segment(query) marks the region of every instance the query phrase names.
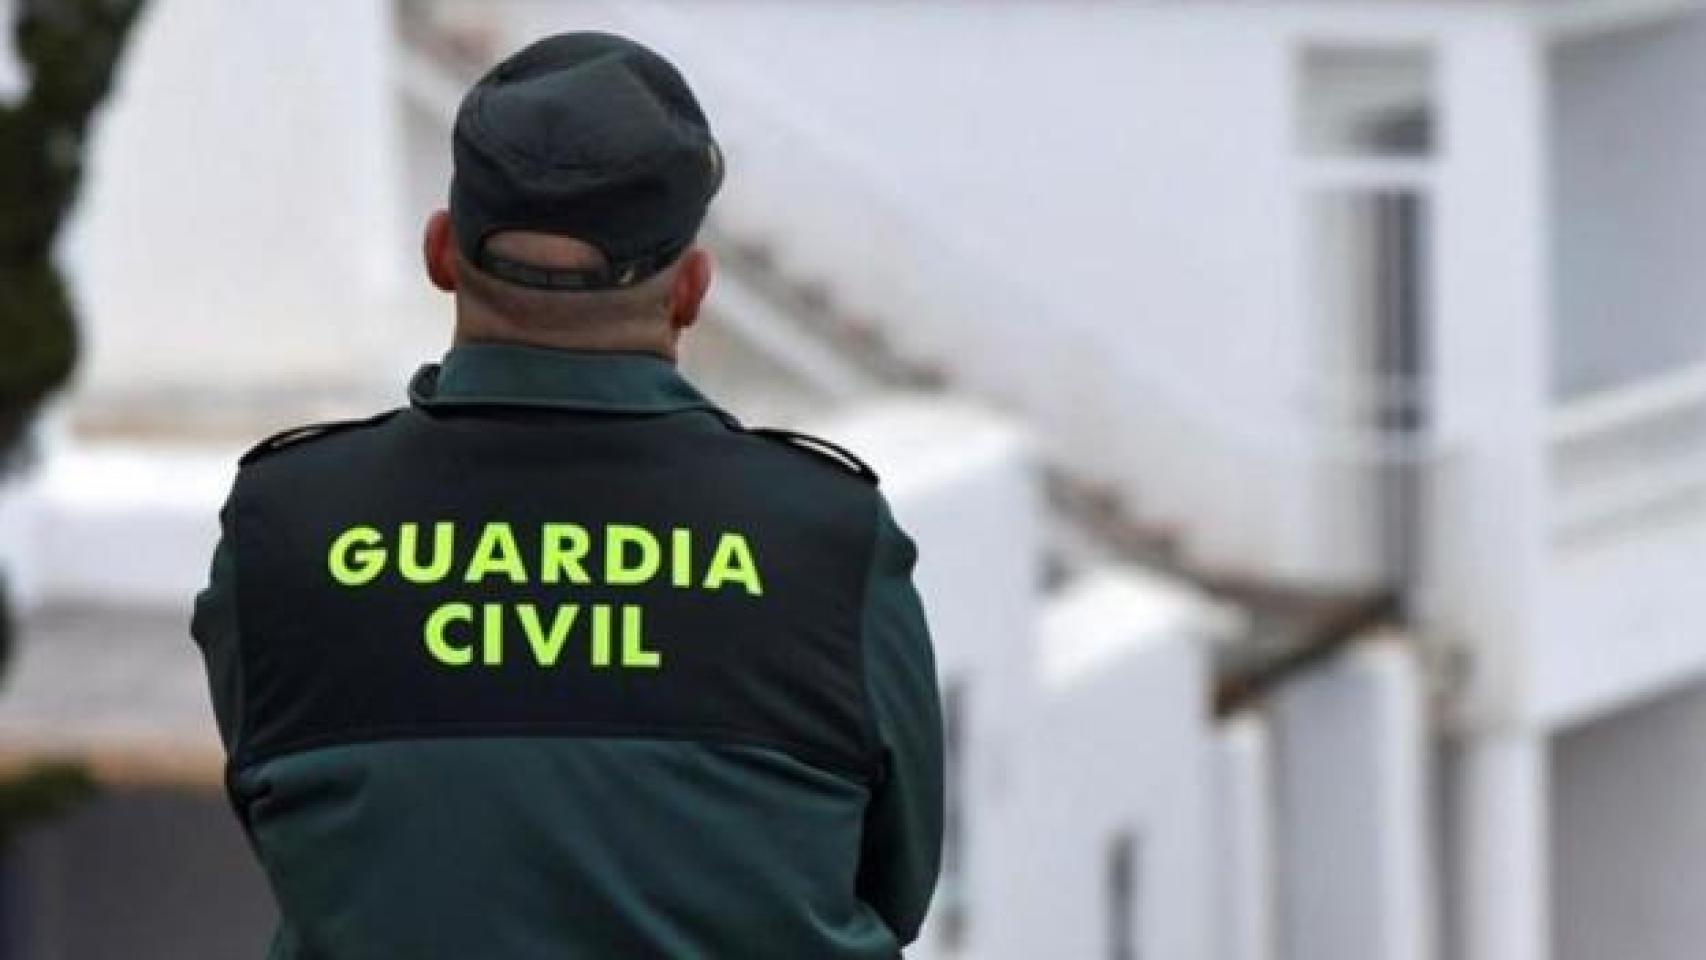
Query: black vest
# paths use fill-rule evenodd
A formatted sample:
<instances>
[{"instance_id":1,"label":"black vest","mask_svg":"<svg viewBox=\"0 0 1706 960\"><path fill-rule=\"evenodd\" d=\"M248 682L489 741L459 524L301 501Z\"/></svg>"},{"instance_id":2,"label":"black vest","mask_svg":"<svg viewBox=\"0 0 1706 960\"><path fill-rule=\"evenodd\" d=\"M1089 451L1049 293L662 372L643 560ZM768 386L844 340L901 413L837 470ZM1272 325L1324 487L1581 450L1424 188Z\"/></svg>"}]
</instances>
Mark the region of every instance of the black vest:
<instances>
[{"instance_id":1,"label":"black vest","mask_svg":"<svg viewBox=\"0 0 1706 960\"><path fill-rule=\"evenodd\" d=\"M232 758L233 771L293 751L363 740L480 736L647 737L767 746L866 783L881 776L880 757L862 677L859 616L879 506L873 477L832 464L818 454L743 430L713 409L642 415L508 408L409 408L375 418L276 437L246 455L232 499L244 696Z\"/></svg>"}]
</instances>

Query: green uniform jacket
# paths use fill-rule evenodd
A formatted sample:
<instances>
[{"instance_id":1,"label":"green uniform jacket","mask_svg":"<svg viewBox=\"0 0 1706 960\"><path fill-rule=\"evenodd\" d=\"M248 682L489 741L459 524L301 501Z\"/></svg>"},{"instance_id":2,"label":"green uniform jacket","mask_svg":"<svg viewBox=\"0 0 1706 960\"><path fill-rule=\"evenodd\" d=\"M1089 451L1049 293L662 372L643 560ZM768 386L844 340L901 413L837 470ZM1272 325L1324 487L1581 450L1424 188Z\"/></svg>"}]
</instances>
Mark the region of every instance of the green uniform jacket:
<instances>
[{"instance_id":1,"label":"green uniform jacket","mask_svg":"<svg viewBox=\"0 0 1706 960\"><path fill-rule=\"evenodd\" d=\"M223 534L190 626L206 664L234 808L268 877L282 916L269 956L294 960L519 960L523 958L894 958L916 936L937 878L942 824L942 727L933 652L911 575L916 555L865 467L796 437L746 430L695 390L667 360L648 355L467 344L415 375L407 407L368 420L316 426L271 438L246 455L221 516Z\"/></svg>"}]
</instances>

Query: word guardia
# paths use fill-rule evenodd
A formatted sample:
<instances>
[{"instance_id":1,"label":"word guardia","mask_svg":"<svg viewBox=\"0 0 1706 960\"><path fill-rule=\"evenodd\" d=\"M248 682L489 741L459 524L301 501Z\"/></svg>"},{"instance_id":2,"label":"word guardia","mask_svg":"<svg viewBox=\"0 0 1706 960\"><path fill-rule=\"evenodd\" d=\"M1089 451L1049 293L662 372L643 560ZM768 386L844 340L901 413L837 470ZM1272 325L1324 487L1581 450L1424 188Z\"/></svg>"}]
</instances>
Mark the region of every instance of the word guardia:
<instances>
[{"instance_id":1,"label":"word guardia","mask_svg":"<svg viewBox=\"0 0 1706 960\"><path fill-rule=\"evenodd\" d=\"M742 533L723 531L712 536L681 526L660 534L638 525L610 524L595 528L561 521L539 524L525 550L510 522L484 522L475 533L450 520L431 523L401 522L392 536L372 525L351 526L334 536L327 550L327 568L334 582L348 588L366 588L388 576L414 586L454 582L476 585L494 581L517 585L640 587L652 585L707 591L738 590L754 597L763 596L764 585L749 542ZM545 609L533 602L475 604L451 600L432 609L423 622L422 639L427 654L444 667L502 666L509 654L512 622L527 645L520 653L542 669L561 663L578 629L588 665L596 668L657 669L663 665L663 653L647 646L642 605L564 602Z\"/></svg>"}]
</instances>

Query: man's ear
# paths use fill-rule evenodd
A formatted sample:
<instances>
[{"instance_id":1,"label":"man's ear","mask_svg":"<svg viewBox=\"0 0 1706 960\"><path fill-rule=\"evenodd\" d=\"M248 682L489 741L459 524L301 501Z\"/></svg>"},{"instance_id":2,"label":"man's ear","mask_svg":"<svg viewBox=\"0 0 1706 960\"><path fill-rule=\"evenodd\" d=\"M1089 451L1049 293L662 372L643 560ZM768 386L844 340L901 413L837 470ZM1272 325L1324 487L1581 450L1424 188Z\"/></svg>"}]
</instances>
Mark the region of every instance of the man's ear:
<instances>
[{"instance_id":1,"label":"man's ear","mask_svg":"<svg viewBox=\"0 0 1706 960\"><path fill-rule=\"evenodd\" d=\"M672 308L671 326L678 333L696 323L711 282L712 264L709 252L698 245L685 252L672 284L671 297Z\"/></svg>"},{"instance_id":2,"label":"man's ear","mask_svg":"<svg viewBox=\"0 0 1706 960\"><path fill-rule=\"evenodd\" d=\"M423 240L423 260L426 273L433 285L442 291L449 293L458 290L459 283L456 246L448 210L440 209L433 213L427 222Z\"/></svg>"}]
</instances>

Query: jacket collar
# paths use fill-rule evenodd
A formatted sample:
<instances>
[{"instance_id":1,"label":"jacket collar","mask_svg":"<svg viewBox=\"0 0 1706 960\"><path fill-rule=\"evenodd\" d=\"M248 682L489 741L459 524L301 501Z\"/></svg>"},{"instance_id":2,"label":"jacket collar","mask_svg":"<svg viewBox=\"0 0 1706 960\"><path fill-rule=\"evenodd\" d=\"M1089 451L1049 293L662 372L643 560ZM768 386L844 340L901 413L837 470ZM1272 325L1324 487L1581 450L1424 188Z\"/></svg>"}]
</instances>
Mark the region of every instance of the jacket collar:
<instances>
[{"instance_id":1,"label":"jacket collar","mask_svg":"<svg viewBox=\"0 0 1706 960\"><path fill-rule=\"evenodd\" d=\"M653 414L699 409L722 412L683 377L672 360L650 353L566 350L514 344L483 343L455 345L440 362L423 365L411 379L408 389L411 404L429 409L457 406L530 406L612 413Z\"/></svg>"}]
</instances>

